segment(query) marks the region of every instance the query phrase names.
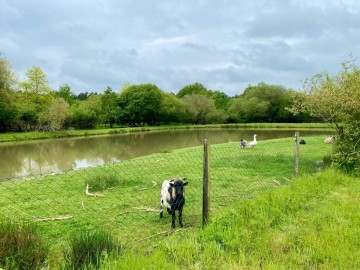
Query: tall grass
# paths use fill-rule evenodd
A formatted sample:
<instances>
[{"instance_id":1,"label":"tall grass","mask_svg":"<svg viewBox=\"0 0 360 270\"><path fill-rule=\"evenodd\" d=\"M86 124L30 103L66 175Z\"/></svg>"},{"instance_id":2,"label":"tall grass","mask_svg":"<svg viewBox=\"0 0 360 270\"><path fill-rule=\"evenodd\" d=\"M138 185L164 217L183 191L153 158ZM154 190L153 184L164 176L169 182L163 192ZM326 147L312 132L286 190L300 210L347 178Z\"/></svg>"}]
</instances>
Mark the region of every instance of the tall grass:
<instances>
[{"instance_id":1,"label":"tall grass","mask_svg":"<svg viewBox=\"0 0 360 270\"><path fill-rule=\"evenodd\" d=\"M92 191L103 191L110 188L113 188L120 185L122 182L118 175L114 173L100 173L92 175L86 179L86 185L89 185L89 189Z\"/></svg>"},{"instance_id":2,"label":"tall grass","mask_svg":"<svg viewBox=\"0 0 360 270\"><path fill-rule=\"evenodd\" d=\"M41 237L41 233L35 225L23 223L17 223L6 220L2 220L0 223L0 269L38 269L45 264L48 252L48 246Z\"/></svg>"},{"instance_id":3,"label":"tall grass","mask_svg":"<svg viewBox=\"0 0 360 270\"><path fill-rule=\"evenodd\" d=\"M83 231L78 234L74 235L73 236L70 241L70 250L66 256L65 269L98 269L101 262L103 260L112 253L117 254L120 250L120 245L114 241L112 237L108 232L102 231L88 232L90 231Z\"/></svg>"}]
</instances>

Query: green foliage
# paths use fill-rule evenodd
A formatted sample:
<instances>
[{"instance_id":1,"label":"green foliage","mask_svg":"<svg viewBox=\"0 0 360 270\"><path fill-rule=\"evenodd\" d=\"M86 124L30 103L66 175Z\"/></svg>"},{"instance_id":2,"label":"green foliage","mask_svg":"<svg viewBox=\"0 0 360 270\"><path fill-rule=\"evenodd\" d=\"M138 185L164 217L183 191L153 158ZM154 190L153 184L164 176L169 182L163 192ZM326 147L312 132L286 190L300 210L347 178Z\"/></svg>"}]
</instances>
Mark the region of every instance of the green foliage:
<instances>
[{"instance_id":1,"label":"green foliage","mask_svg":"<svg viewBox=\"0 0 360 270\"><path fill-rule=\"evenodd\" d=\"M76 99L82 101L86 100L91 96L96 96L99 94L96 92L81 92L83 93L79 93L76 97Z\"/></svg>"},{"instance_id":2,"label":"green foliage","mask_svg":"<svg viewBox=\"0 0 360 270\"><path fill-rule=\"evenodd\" d=\"M220 112L221 116L221 119L227 118L225 112L227 109L229 105L230 99L225 93L218 91L214 91L206 89L201 83L195 83L190 85L186 86L179 91L176 96L183 99L188 95L188 96L195 95L202 95L212 100L214 103L216 109L219 110L216 114L219 115ZM218 121L222 123L222 120Z\"/></svg>"},{"instance_id":3,"label":"green foliage","mask_svg":"<svg viewBox=\"0 0 360 270\"><path fill-rule=\"evenodd\" d=\"M3 57L2 56L0 52L0 92L3 90L14 90L14 88L16 88L17 83L18 83L16 74L14 72L12 69L11 65L7 59Z\"/></svg>"},{"instance_id":4,"label":"green foliage","mask_svg":"<svg viewBox=\"0 0 360 270\"><path fill-rule=\"evenodd\" d=\"M198 94L191 94L184 96L183 100L184 100L189 118L189 122L196 124L219 123L225 122L225 117L220 110L215 109L214 101L204 95Z\"/></svg>"},{"instance_id":5,"label":"green foliage","mask_svg":"<svg viewBox=\"0 0 360 270\"><path fill-rule=\"evenodd\" d=\"M229 108L229 112L238 122L286 122L294 120L290 113L284 109L292 104L288 94L290 91L279 85L270 85L263 83L261 83L256 86L249 86L241 96L233 99Z\"/></svg>"},{"instance_id":6,"label":"green foliage","mask_svg":"<svg viewBox=\"0 0 360 270\"><path fill-rule=\"evenodd\" d=\"M10 64L6 59L2 57L0 52L0 132L5 132L13 128L13 122L16 117L17 113L14 96L15 96L14 88L15 88L17 83L17 79L15 73L14 73Z\"/></svg>"},{"instance_id":7,"label":"green foliage","mask_svg":"<svg viewBox=\"0 0 360 270\"><path fill-rule=\"evenodd\" d=\"M69 85L65 84L64 84L60 86L58 91L56 92L55 93L56 96L64 99L67 103L71 105L75 99L76 96L75 95L71 90L71 87Z\"/></svg>"},{"instance_id":8,"label":"green foliage","mask_svg":"<svg viewBox=\"0 0 360 270\"><path fill-rule=\"evenodd\" d=\"M53 131L60 130L64 129L64 125L66 121L68 118L69 113L68 108L69 110L69 104L61 97L57 97L59 98L55 98L45 112L41 113L40 119L41 129L44 130L48 130Z\"/></svg>"},{"instance_id":9,"label":"green foliage","mask_svg":"<svg viewBox=\"0 0 360 270\"><path fill-rule=\"evenodd\" d=\"M70 245L70 251L66 257L66 269L98 269L101 263L107 256L113 252L120 252L120 246L115 242L110 234L104 231L96 231L94 232L82 231L76 234L71 238Z\"/></svg>"},{"instance_id":10,"label":"green foliage","mask_svg":"<svg viewBox=\"0 0 360 270\"><path fill-rule=\"evenodd\" d=\"M225 93L218 91L210 91L210 97L214 102L216 108L222 110L226 111L228 108L230 103L230 99Z\"/></svg>"},{"instance_id":11,"label":"green foliage","mask_svg":"<svg viewBox=\"0 0 360 270\"><path fill-rule=\"evenodd\" d=\"M209 95L210 92L200 83L196 82L183 88L177 93L177 97L182 98L186 96L187 95L197 94L198 95Z\"/></svg>"},{"instance_id":12,"label":"green foliage","mask_svg":"<svg viewBox=\"0 0 360 270\"><path fill-rule=\"evenodd\" d=\"M183 123L186 117L186 108L184 102L173 94L163 93L163 95L160 116L161 122L165 124L172 123Z\"/></svg>"},{"instance_id":13,"label":"green foliage","mask_svg":"<svg viewBox=\"0 0 360 270\"><path fill-rule=\"evenodd\" d=\"M303 93L294 97L294 102L290 111L295 114L304 112L321 119L325 122L335 127L337 132L336 141L336 146L334 149L334 162L347 172L353 172L359 175L360 169L360 134L359 130L360 108L360 68L353 63L346 62L342 64L342 70L337 76L330 76L326 71L315 75L306 82Z\"/></svg>"},{"instance_id":14,"label":"green foliage","mask_svg":"<svg viewBox=\"0 0 360 270\"><path fill-rule=\"evenodd\" d=\"M41 69L39 66L33 66L27 70L25 74L28 79L23 86L23 90L33 92L38 94L41 93L49 93L51 90L48 84L48 81L46 75Z\"/></svg>"},{"instance_id":15,"label":"green foliage","mask_svg":"<svg viewBox=\"0 0 360 270\"><path fill-rule=\"evenodd\" d=\"M99 121L99 117L97 115L94 111L87 108L86 103L82 102L75 102L70 108L70 117L69 117L67 125L74 128L79 129L88 129L95 128Z\"/></svg>"},{"instance_id":16,"label":"green foliage","mask_svg":"<svg viewBox=\"0 0 360 270\"><path fill-rule=\"evenodd\" d=\"M131 125L132 126L144 126L145 124L152 125L156 125L161 121L160 116L161 109L163 96L163 91L159 89L156 85L150 84L141 84L139 85L132 85L124 89L120 94L119 101L122 112L122 123Z\"/></svg>"},{"instance_id":17,"label":"green foliage","mask_svg":"<svg viewBox=\"0 0 360 270\"><path fill-rule=\"evenodd\" d=\"M356 175L360 176L360 120L354 120L339 129L339 135L335 141L333 158L334 164L341 168L344 171L348 173L353 173Z\"/></svg>"},{"instance_id":18,"label":"green foliage","mask_svg":"<svg viewBox=\"0 0 360 270\"><path fill-rule=\"evenodd\" d=\"M18 109L17 117L13 123L12 124L15 130L23 132L26 131L31 131L36 129L38 121L39 115L35 108L33 105L25 106L18 104L18 106L17 111Z\"/></svg>"},{"instance_id":19,"label":"green foliage","mask_svg":"<svg viewBox=\"0 0 360 270\"><path fill-rule=\"evenodd\" d=\"M13 123L16 118L18 112L17 111L14 99L14 93L10 90L4 89L0 89L0 132L5 132L12 129L13 127Z\"/></svg>"},{"instance_id":20,"label":"green foliage","mask_svg":"<svg viewBox=\"0 0 360 270\"><path fill-rule=\"evenodd\" d=\"M109 124L111 129L112 128L114 124L118 122L121 117L120 114L120 109L117 103L117 94L113 92L111 88L108 86L107 88L101 96L102 106L101 105L102 111L102 119L103 123Z\"/></svg>"},{"instance_id":21,"label":"green foliage","mask_svg":"<svg viewBox=\"0 0 360 270\"><path fill-rule=\"evenodd\" d=\"M21 224L3 220L0 223L0 269L40 269L44 264L46 260L48 252L48 247L42 239L38 229L34 224L19 223Z\"/></svg>"}]
</instances>

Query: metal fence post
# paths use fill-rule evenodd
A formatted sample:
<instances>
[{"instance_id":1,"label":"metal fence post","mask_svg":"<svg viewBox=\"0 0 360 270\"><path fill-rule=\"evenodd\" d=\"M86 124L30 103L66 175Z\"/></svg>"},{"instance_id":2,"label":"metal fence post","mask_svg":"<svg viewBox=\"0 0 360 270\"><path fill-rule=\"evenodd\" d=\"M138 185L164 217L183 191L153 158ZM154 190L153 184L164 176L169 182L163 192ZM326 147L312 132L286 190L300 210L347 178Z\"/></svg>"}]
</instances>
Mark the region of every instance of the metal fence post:
<instances>
[{"instance_id":1,"label":"metal fence post","mask_svg":"<svg viewBox=\"0 0 360 270\"><path fill-rule=\"evenodd\" d=\"M298 177L299 173L299 132L295 132L295 159L294 157L295 163L295 177Z\"/></svg>"},{"instance_id":2,"label":"metal fence post","mask_svg":"<svg viewBox=\"0 0 360 270\"><path fill-rule=\"evenodd\" d=\"M209 191L210 171L210 143L206 138L204 141L204 154L203 161L204 159L203 168L203 225L204 227L207 223L209 218Z\"/></svg>"}]
</instances>

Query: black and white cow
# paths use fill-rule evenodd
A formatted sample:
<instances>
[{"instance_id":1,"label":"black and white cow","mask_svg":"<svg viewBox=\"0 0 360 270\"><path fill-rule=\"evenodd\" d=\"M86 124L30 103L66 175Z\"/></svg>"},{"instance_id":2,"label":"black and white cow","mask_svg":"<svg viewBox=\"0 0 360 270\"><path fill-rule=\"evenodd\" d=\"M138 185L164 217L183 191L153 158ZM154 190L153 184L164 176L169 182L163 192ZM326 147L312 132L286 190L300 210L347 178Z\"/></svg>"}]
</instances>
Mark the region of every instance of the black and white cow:
<instances>
[{"instance_id":1,"label":"black and white cow","mask_svg":"<svg viewBox=\"0 0 360 270\"><path fill-rule=\"evenodd\" d=\"M185 203L184 191L184 187L189 183L185 182L186 178L174 178L170 180L165 180L162 185L161 194L161 198L160 202L161 206L160 211L160 218L164 217L163 216L163 207L167 208L168 213L172 215L172 228L175 228L175 220L176 218L175 213L177 209L179 213L179 223L180 227L183 227L182 218L182 213L183 207Z\"/></svg>"}]
</instances>

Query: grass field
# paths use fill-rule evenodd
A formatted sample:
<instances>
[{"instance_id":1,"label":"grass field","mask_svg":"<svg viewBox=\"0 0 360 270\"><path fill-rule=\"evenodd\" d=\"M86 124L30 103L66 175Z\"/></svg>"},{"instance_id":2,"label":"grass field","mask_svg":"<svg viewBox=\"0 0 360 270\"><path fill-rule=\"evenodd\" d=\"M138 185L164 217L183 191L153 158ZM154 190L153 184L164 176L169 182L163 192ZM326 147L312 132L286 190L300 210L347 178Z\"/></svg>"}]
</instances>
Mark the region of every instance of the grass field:
<instances>
[{"instance_id":1,"label":"grass field","mask_svg":"<svg viewBox=\"0 0 360 270\"><path fill-rule=\"evenodd\" d=\"M239 149L237 142L211 146L210 210L212 223L202 233L201 229L203 154L203 147L197 147L156 154L110 165L69 172L57 175L42 176L32 179L20 179L0 183L0 202L2 216L14 220L23 220L37 225L46 241L52 244L49 260L54 263L61 261L63 251L68 249L68 242L74 235L84 231L104 230L110 233L130 250L144 250L152 254L151 260L156 260L157 252L165 252L166 265L169 263L181 266L183 260L190 260L186 262L197 266L196 254L202 254L198 269L216 269L216 259L211 267L204 268L204 260L213 252L217 256L227 251L228 247L222 247L222 239L218 244L215 236L219 233L223 237L234 237L240 246L235 248L235 241L230 243L230 253L240 257L238 263L257 268L255 263L246 259L251 250L238 251L245 236L257 243L264 238L252 234L251 227L241 228L237 234L229 231L223 235L225 228L236 225L235 221L243 218L247 211L254 225L275 217L275 223L283 222L281 209L268 210L267 216L252 216L253 201L262 199L252 199L262 194L278 190L292 190L288 185L294 183L294 138L288 138L259 142L255 149ZM163 180L179 176L187 177L189 182L185 192L187 202L184 209L185 230L170 230L171 218L167 214L161 221L158 216L160 187ZM308 137L306 145L300 145L300 173L304 175L320 171L328 164L332 145L324 145L322 137ZM177 242L182 239L192 259L176 259L170 238ZM291 194L287 199L290 210L299 213L305 209L298 204L307 201L306 196L292 199ZM129 261L138 259L136 253L129 253L122 254ZM236 261L228 260L225 265L231 270L231 263L237 266ZM240 216L236 218L234 207L240 207ZM115 259L108 263L112 268L117 263ZM221 225L224 220L235 220L226 225ZM202 244L208 242L212 249L208 250ZM268 200L273 195L266 195L263 200ZM188 250L192 244L195 251ZM231 215L224 218L218 218L223 215ZM314 189L314 199L318 196ZM217 226L222 226L217 233ZM297 207L301 207L299 211L295 211ZM178 249L179 254L185 252ZM145 263L150 261L140 260Z\"/></svg>"},{"instance_id":2,"label":"grass field","mask_svg":"<svg viewBox=\"0 0 360 270\"><path fill-rule=\"evenodd\" d=\"M102 264L102 269L277 269L360 269L360 236L359 232L360 220L359 216L360 204L360 179L345 175L334 170L327 171L313 175L304 175L289 185L274 188L263 193L250 200L239 200L229 209L220 214L203 230L184 230L163 240L164 241L145 256L143 251L128 250L118 258L110 258Z\"/></svg>"}]
</instances>

